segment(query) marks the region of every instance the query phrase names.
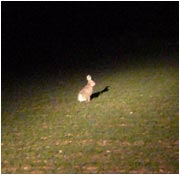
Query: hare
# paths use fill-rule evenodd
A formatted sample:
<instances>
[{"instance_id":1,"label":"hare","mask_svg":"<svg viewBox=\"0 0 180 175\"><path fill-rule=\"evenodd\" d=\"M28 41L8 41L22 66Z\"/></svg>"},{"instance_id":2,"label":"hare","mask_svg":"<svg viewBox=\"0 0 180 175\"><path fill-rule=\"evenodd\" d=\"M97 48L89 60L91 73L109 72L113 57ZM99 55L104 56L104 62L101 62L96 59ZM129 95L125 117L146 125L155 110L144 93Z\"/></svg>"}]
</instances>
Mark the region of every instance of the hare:
<instances>
[{"instance_id":1,"label":"hare","mask_svg":"<svg viewBox=\"0 0 180 175\"><path fill-rule=\"evenodd\" d=\"M85 101L89 102L90 100L90 98L93 92L93 87L95 86L95 82L93 81L90 75L87 75L87 82L88 80L87 85L84 86L83 89L81 89L78 95L78 101L82 102Z\"/></svg>"}]
</instances>

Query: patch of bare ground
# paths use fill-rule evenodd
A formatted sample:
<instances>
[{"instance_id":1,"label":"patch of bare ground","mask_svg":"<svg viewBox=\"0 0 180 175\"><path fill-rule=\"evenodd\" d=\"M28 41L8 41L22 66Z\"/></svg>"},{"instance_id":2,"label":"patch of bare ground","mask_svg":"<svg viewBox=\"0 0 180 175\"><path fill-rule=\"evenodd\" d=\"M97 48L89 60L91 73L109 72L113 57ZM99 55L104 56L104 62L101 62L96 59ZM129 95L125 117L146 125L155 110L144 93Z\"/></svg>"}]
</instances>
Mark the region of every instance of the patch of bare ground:
<instances>
[{"instance_id":1,"label":"patch of bare ground","mask_svg":"<svg viewBox=\"0 0 180 175\"><path fill-rule=\"evenodd\" d=\"M82 169L83 173L90 174L88 173L93 173L94 174L98 172L98 166L88 165L86 167L85 165Z\"/></svg>"},{"instance_id":2,"label":"patch of bare ground","mask_svg":"<svg viewBox=\"0 0 180 175\"><path fill-rule=\"evenodd\" d=\"M31 174L42 174L46 173L42 170L35 170L31 171Z\"/></svg>"}]
</instances>

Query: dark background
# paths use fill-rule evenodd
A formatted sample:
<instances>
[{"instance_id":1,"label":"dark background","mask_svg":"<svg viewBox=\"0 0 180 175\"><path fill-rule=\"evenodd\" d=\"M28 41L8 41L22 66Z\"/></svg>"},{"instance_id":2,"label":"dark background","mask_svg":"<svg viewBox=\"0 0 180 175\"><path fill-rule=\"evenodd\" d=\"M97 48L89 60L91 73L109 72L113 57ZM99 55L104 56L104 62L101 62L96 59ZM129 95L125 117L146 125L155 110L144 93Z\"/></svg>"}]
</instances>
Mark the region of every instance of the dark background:
<instances>
[{"instance_id":1,"label":"dark background","mask_svg":"<svg viewBox=\"0 0 180 175\"><path fill-rule=\"evenodd\" d=\"M179 36L179 2L89 2L1 2L1 37L2 79L7 80L13 77L20 78L44 73L48 74L69 71L78 69L81 70L85 66L90 66L99 62L106 62L107 56L111 63L115 65L117 60L123 63L123 55L142 55L148 55L162 54L167 55L173 52L178 52ZM130 62L133 57L129 57ZM141 63L142 60L136 60Z\"/></svg>"}]
</instances>

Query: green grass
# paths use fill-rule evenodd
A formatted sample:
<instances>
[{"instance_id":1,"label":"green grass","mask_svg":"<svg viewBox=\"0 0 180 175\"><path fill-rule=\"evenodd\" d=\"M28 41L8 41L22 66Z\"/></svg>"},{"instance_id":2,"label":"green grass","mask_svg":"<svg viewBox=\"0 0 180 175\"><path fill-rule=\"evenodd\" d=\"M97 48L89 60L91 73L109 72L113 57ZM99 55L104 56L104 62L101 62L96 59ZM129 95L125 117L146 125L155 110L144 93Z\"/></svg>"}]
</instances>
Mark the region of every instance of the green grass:
<instances>
[{"instance_id":1,"label":"green grass","mask_svg":"<svg viewBox=\"0 0 180 175\"><path fill-rule=\"evenodd\" d=\"M106 67L99 70L97 69L90 72L96 82L95 92L100 91L107 86L110 86L108 91L95 98L89 103L79 103L77 100L77 93L84 84L85 80L86 71L74 73L70 78L61 79L57 77L53 78L25 80L10 84L2 90L2 153L2 173L99 173L178 173L179 166L178 133L178 111L179 107L178 102L179 97L178 90L178 69L172 65L154 63L150 65L143 64L142 66L130 65Z\"/></svg>"}]
</instances>

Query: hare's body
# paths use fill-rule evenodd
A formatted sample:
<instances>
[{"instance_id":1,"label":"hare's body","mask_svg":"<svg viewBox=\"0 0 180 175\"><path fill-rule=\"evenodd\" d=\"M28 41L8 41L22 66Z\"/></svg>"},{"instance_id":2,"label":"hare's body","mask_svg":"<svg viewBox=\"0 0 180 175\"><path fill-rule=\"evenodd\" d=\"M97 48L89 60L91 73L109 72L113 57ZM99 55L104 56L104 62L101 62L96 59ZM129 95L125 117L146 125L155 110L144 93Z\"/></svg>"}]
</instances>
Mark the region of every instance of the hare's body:
<instances>
[{"instance_id":1,"label":"hare's body","mask_svg":"<svg viewBox=\"0 0 180 175\"><path fill-rule=\"evenodd\" d=\"M92 79L91 81L91 76L89 75L88 74L87 79L88 82L86 86L83 86L85 87L81 90L80 91L78 95L78 101L83 102L84 101L88 101L89 103L90 99L90 98L93 92L93 88L95 85L95 83Z\"/></svg>"}]
</instances>

